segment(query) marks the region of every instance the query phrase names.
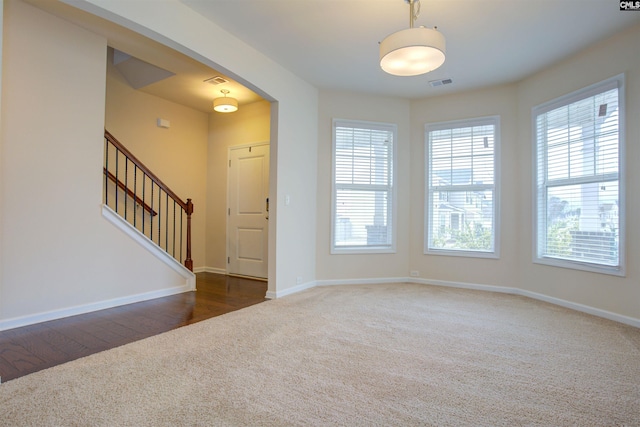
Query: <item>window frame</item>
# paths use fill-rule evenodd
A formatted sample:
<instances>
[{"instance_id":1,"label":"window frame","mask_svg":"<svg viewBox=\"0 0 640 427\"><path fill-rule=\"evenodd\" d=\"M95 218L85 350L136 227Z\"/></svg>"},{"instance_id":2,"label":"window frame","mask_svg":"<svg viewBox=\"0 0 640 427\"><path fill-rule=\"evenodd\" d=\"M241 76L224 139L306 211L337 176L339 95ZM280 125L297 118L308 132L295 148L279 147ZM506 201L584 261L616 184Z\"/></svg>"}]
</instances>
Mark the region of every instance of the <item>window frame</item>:
<instances>
[{"instance_id":1,"label":"window frame","mask_svg":"<svg viewBox=\"0 0 640 427\"><path fill-rule=\"evenodd\" d=\"M424 183L425 187L424 194L424 236L423 253L427 255L437 255L496 259L500 259L500 231L501 225L500 210L501 144L501 124L499 115L441 122L427 123L424 127ZM431 207L431 201L432 193L430 183L430 152L429 133L432 131L473 127L487 125L494 125L493 184L493 251L431 248L431 230L433 222L433 211ZM474 185L466 185L457 190L452 189L451 191L466 191L473 189Z\"/></svg>"},{"instance_id":2,"label":"window frame","mask_svg":"<svg viewBox=\"0 0 640 427\"><path fill-rule=\"evenodd\" d=\"M625 74L620 74L533 107L531 113L532 166L532 219L532 253L533 263L576 270L619 276L626 276L626 204L625 200L626 188L626 170L625 153L626 149L625 126L626 107L625 100ZM537 120L538 116L554 110L600 94L618 88L618 172L617 176L618 186L618 266L612 266L590 262L567 259L557 258L542 254L542 250L546 244L542 242L546 238L546 218L540 219L539 214L541 206L540 186L549 187L545 184L538 183L540 173L547 174L547 169L539 170L538 156L539 146L537 139ZM599 182L600 175L594 175L592 180L578 178L579 183ZM544 222L545 230L541 229ZM544 206L546 212L546 202Z\"/></svg>"},{"instance_id":3,"label":"window frame","mask_svg":"<svg viewBox=\"0 0 640 427\"><path fill-rule=\"evenodd\" d=\"M398 128L397 124L380 122L334 118L332 121L332 149L331 160L332 164L331 177L331 209L330 254L384 254L397 252L396 244L397 238L397 195L396 184L398 133ZM337 144L336 131L337 127L348 127L356 129L379 130L388 131L392 133L393 137L392 146L390 152L391 157L390 164L390 180L389 191L390 195L387 208L387 217L391 219L390 223L387 228L391 230L391 243L388 245L374 245L340 246L336 245L336 216L337 210L336 205L337 195L337 191L340 185L336 183L336 152Z\"/></svg>"}]
</instances>

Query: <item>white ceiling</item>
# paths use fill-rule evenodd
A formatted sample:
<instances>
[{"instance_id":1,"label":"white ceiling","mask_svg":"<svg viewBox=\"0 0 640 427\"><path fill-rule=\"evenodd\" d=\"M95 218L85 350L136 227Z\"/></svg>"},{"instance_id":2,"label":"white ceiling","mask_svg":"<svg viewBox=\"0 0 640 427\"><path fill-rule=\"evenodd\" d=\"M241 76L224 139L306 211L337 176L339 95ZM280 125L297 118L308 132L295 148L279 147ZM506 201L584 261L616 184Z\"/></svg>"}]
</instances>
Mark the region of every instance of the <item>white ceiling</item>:
<instances>
[{"instance_id":1,"label":"white ceiling","mask_svg":"<svg viewBox=\"0 0 640 427\"><path fill-rule=\"evenodd\" d=\"M425 75L412 77L398 77L385 74L379 67L378 42L389 34L409 27L409 5L402 0L180 0L185 4L317 87L373 93L411 98L418 98L517 81L629 26L640 23L640 11L620 11L617 0L421 0L421 14L416 21L415 26L437 27L446 37L447 51L446 62L441 68ZM428 81L448 78L454 81L449 85L432 88Z\"/></svg>"},{"instance_id":2,"label":"white ceiling","mask_svg":"<svg viewBox=\"0 0 640 427\"><path fill-rule=\"evenodd\" d=\"M388 75L378 65L378 44L386 35L409 27L409 7L405 0L179 0L188 6L317 87L413 98L420 98L517 81L598 41L640 22L640 11L620 11L616 0L421 0L421 13L414 25L435 26L446 36L447 56L445 64L437 70L421 76L399 77ZM261 100L260 96L221 73L190 58L136 33L56 1L46 0L25 0L35 5L105 36L110 46L141 60L175 74L169 78L144 86L140 90L204 112L212 112L212 99L221 95L219 89L228 89L241 105ZM214 86L203 81L214 76L225 77L230 82ZM452 78L453 84L432 88L428 81Z\"/></svg>"},{"instance_id":3,"label":"white ceiling","mask_svg":"<svg viewBox=\"0 0 640 427\"><path fill-rule=\"evenodd\" d=\"M35 6L105 37L110 47L133 57L133 61L126 60L116 67L133 88L206 113L213 112L213 99L222 96L220 89L230 90L230 95L237 99L241 106L264 99L257 94L224 74L189 57L128 29L60 2L51 0L23 0ZM213 77L223 77L228 82L216 85L204 82ZM158 78L164 69L170 77ZM108 60L112 60L114 54L110 51Z\"/></svg>"}]
</instances>

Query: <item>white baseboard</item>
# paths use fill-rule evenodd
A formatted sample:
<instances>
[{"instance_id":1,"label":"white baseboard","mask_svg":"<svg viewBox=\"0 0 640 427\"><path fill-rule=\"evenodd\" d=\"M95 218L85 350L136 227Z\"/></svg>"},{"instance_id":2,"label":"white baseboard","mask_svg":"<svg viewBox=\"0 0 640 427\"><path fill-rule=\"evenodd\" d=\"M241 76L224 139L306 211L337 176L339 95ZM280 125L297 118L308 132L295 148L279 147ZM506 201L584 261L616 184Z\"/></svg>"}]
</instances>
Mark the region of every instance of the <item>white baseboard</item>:
<instances>
[{"instance_id":1,"label":"white baseboard","mask_svg":"<svg viewBox=\"0 0 640 427\"><path fill-rule=\"evenodd\" d=\"M604 310L581 304L568 301L521 289L517 289L517 294L538 300L547 302L567 308L582 312L632 326L640 328L640 319L622 315Z\"/></svg>"},{"instance_id":2,"label":"white baseboard","mask_svg":"<svg viewBox=\"0 0 640 427\"><path fill-rule=\"evenodd\" d=\"M322 280L317 280L316 283L317 286L333 286L337 285L366 284L375 284L398 283L405 283L409 280L405 277L390 277L388 278L372 278L352 279L338 280L340 279Z\"/></svg>"},{"instance_id":3,"label":"white baseboard","mask_svg":"<svg viewBox=\"0 0 640 427\"><path fill-rule=\"evenodd\" d=\"M271 299L279 298L309 289L318 286L331 286L342 285L365 284L401 283L407 283L407 278L397 278L368 278L368 279L322 280L312 281L301 284L295 286L281 291L271 292L267 292L266 298Z\"/></svg>"},{"instance_id":4,"label":"white baseboard","mask_svg":"<svg viewBox=\"0 0 640 427\"><path fill-rule=\"evenodd\" d=\"M312 281L297 285L293 287L285 289L281 291L272 292L268 291L266 294L266 299L275 299L280 298L312 288L318 285L316 281Z\"/></svg>"},{"instance_id":5,"label":"white baseboard","mask_svg":"<svg viewBox=\"0 0 640 427\"><path fill-rule=\"evenodd\" d=\"M470 283L437 280L409 277L393 277L391 278L376 278L319 280L292 287L280 292L267 292L267 298L279 298L317 286L348 285L371 284L400 283L415 283L429 285L503 293L523 296L604 318L625 324L640 328L640 319L622 315L593 307L533 292L517 288Z\"/></svg>"},{"instance_id":6,"label":"white baseboard","mask_svg":"<svg viewBox=\"0 0 640 427\"><path fill-rule=\"evenodd\" d=\"M518 288L506 287L491 285L478 284L461 282L443 281L441 280L425 279L410 277L405 280L410 283L415 283L429 285L476 290L513 294L520 294Z\"/></svg>"},{"instance_id":7,"label":"white baseboard","mask_svg":"<svg viewBox=\"0 0 640 427\"><path fill-rule=\"evenodd\" d=\"M640 328L640 319L622 315L593 307L573 302L518 288L457 282L446 281L425 279L417 279L412 277L407 279L408 282L439 286L469 289L493 292L497 292L523 296L571 309L618 322Z\"/></svg>"},{"instance_id":8,"label":"white baseboard","mask_svg":"<svg viewBox=\"0 0 640 427\"><path fill-rule=\"evenodd\" d=\"M183 286L154 291L93 303L57 310L8 319L0 321L0 331L63 318L110 308L167 296L177 294L194 290L188 283Z\"/></svg>"},{"instance_id":9,"label":"white baseboard","mask_svg":"<svg viewBox=\"0 0 640 427\"><path fill-rule=\"evenodd\" d=\"M525 290L517 288L470 283L437 280L409 277L394 277L390 278L370 278L338 280L340 279L310 281L281 291L267 292L266 298L271 299L280 298L318 286L356 285L365 284L405 283L413 283L454 288L458 288L519 295L538 300L640 328L640 319L622 315L593 307ZM192 283L188 281L184 286L156 291L79 306L66 309L0 321L0 331L42 322L118 306L185 292L195 290L195 275ZM221 274L227 274L223 270L206 267L201 267L198 272L209 272Z\"/></svg>"},{"instance_id":10,"label":"white baseboard","mask_svg":"<svg viewBox=\"0 0 640 427\"><path fill-rule=\"evenodd\" d=\"M225 269L211 267L203 266L205 267L200 267L194 268L194 273L212 273L226 275L227 273Z\"/></svg>"},{"instance_id":11,"label":"white baseboard","mask_svg":"<svg viewBox=\"0 0 640 427\"><path fill-rule=\"evenodd\" d=\"M7 319L0 320L0 331L33 324L114 307L176 294L195 290L196 283L194 274L167 253L152 242L145 236L106 205L102 205L102 214L104 218L118 228L182 277L184 281L182 285L174 287L132 295L56 310Z\"/></svg>"}]
</instances>

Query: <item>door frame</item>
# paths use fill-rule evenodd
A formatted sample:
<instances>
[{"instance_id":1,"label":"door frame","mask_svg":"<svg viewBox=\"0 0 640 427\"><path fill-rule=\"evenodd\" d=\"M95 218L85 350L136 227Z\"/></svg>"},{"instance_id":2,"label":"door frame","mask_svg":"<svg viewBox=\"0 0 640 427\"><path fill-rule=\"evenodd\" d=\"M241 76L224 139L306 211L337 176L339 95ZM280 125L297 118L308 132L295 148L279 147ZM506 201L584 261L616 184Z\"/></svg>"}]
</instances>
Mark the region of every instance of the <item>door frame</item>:
<instances>
[{"instance_id":1,"label":"door frame","mask_svg":"<svg viewBox=\"0 0 640 427\"><path fill-rule=\"evenodd\" d=\"M249 143L230 146L227 147L227 172L226 177L227 181L226 186L226 211L229 212L230 206L231 183L230 176L231 169L230 168L231 154L233 150L251 148L249 147L265 146L269 146L269 159L271 159L271 150L270 141L260 141L262 142ZM231 234L229 228L229 216L228 212L225 216L225 244L227 261L225 263L225 271L227 275L241 277L246 277L250 279L265 281L268 281L269 266L267 261L267 278L262 278L251 276L244 276L240 274L233 274L228 272L230 252L230 242ZM272 176L271 164L269 164L269 169L268 179L269 181L268 190L269 204L273 204L270 193ZM267 247L269 247L269 242L271 239L269 226L267 226ZM268 255L268 261L270 257Z\"/></svg>"}]
</instances>

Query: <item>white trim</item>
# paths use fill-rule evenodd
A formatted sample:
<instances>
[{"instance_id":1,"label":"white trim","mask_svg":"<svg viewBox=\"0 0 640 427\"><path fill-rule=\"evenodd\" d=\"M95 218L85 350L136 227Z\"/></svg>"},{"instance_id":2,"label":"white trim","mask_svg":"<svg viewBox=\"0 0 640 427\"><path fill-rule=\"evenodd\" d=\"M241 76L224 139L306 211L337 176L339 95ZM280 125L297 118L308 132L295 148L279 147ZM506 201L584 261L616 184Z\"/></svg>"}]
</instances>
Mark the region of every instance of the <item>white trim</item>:
<instances>
[{"instance_id":1,"label":"white trim","mask_svg":"<svg viewBox=\"0 0 640 427\"><path fill-rule=\"evenodd\" d=\"M29 325L110 308L191 291L195 291L196 278L194 274L172 257L153 243L145 236L106 205L102 205L102 213L103 217L130 237L185 279L184 285L180 286L127 296L67 308L7 319L0 321L0 331Z\"/></svg>"},{"instance_id":2,"label":"white trim","mask_svg":"<svg viewBox=\"0 0 640 427\"><path fill-rule=\"evenodd\" d=\"M404 283L408 282L408 277L390 277L388 278L372 278L352 279L338 280L340 279L326 280L316 280L317 286L326 286L349 285L372 284Z\"/></svg>"},{"instance_id":3,"label":"white trim","mask_svg":"<svg viewBox=\"0 0 640 427\"><path fill-rule=\"evenodd\" d=\"M509 294L522 296L552 304L632 326L640 328L640 319L577 303L518 288L481 284L409 277L391 277L387 278L336 279L311 281L281 291L267 292L266 299L273 299L280 298L319 286L361 285L368 284L411 283L444 287L466 289ZM0 331L84 313L176 294L193 290L186 286L167 289L94 303L70 308L0 321Z\"/></svg>"},{"instance_id":4,"label":"white trim","mask_svg":"<svg viewBox=\"0 0 640 427\"><path fill-rule=\"evenodd\" d=\"M398 137L398 126L394 123L378 122L358 120L340 119L332 118L331 188L331 216L330 239L330 254L335 255L364 254L376 254L397 253L397 191ZM393 136L393 141L391 149L391 167L390 186L381 186L383 190L388 189L391 194L391 199L390 204L387 209L387 214L391 216L391 223L387 226L391 228L391 241L390 245L381 245L335 246L336 224L336 198L337 194L336 175L336 127L357 128L378 131L391 132ZM374 185L368 185L369 188L377 187ZM349 185L342 185L343 188ZM360 185L353 185L357 188Z\"/></svg>"},{"instance_id":5,"label":"white trim","mask_svg":"<svg viewBox=\"0 0 640 427\"><path fill-rule=\"evenodd\" d=\"M592 315L632 326L640 328L640 319L631 317L581 304L529 291L526 290L518 289L518 294L523 296L542 301Z\"/></svg>"},{"instance_id":6,"label":"white trim","mask_svg":"<svg viewBox=\"0 0 640 427\"><path fill-rule=\"evenodd\" d=\"M493 252L465 250L436 249L429 249L428 252L423 253L426 255L442 256L465 257L475 258L496 259L500 259L499 253Z\"/></svg>"},{"instance_id":7,"label":"white trim","mask_svg":"<svg viewBox=\"0 0 640 427\"><path fill-rule=\"evenodd\" d=\"M227 271L225 269L203 266L205 267L202 267L194 268L194 272L195 274L200 273L212 273L216 274L227 275Z\"/></svg>"},{"instance_id":8,"label":"white trim","mask_svg":"<svg viewBox=\"0 0 640 427\"><path fill-rule=\"evenodd\" d=\"M624 86L624 73L617 75L595 83L583 88L579 89L533 107L534 115L544 114L556 109L588 98L609 90L618 88L622 93L622 89Z\"/></svg>"},{"instance_id":9,"label":"white trim","mask_svg":"<svg viewBox=\"0 0 640 427\"><path fill-rule=\"evenodd\" d=\"M538 257L534 254L533 264L536 264L567 269L585 271L595 273L611 275L615 276L626 277L625 268L622 266L618 267L614 266L600 265L593 263L582 262L569 259L546 257ZM619 257L623 256L621 255L619 247Z\"/></svg>"},{"instance_id":10,"label":"white trim","mask_svg":"<svg viewBox=\"0 0 640 427\"><path fill-rule=\"evenodd\" d=\"M270 142L268 141L260 141L262 142L248 143L242 144L229 146L228 149L228 153L229 153L233 150L237 149L241 149L265 145L270 146ZM230 157L228 157L229 161Z\"/></svg>"},{"instance_id":11,"label":"white trim","mask_svg":"<svg viewBox=\"0 0 640 427\"><path fill-rule=\"evenodd\" d=\"M539 105L531 108L532 172L532 217L533 221L532 234L532 262L536 264L617 276L626 277L626 141L626 116L627 112L625 98L626 76L622 73ZM548 257L540 254L541 248L541 241L545 239L543 231L547 228L546 216L539 217L540 204L539 161L539 146L537 138L537 117L550 111L616 88L618 89L618 134L619 138L618 151L618 204L619 208L618 241L618 266L610 266L593 262L582 262L578 260ZM566 182L569 184L586 182L588 178L581 178ZM605 176L590 176L592 183L597 179L612 179ZM544 220L544 227L540 226Z\"/></svg>"},{"instance_id":12,"label":"white trim","mask_svg":"<svg viewBox=\"0 0 640 427\"><path fill-rule=\"evenodd\" d=\"M87 304L67 308L59 310L49 311L31 315L12 318L0 321L0 331L6 330L29 325L96 311L134 303L177 294L195 290L188 283L182 286L154 291Z\"/></svg>"},{"instance_id":13,"label":"white trim","mask_svg":"<svg viewBox=\"0 0 640 427\"><path fill-rule=\"evenodd\" d=\"M277 291L273 292L269 291L265 294L267 299L275 299L280 298L312 288L317 286L316 281L307 282L290 288L285 289L281 291Z\"/></svg>"},{"instance_id":14,"label":"white trim","mask_svg":"<svg viewBox=\"0 0 640 427\"><path fill-rule=\"evenodd\" d=\"M459 288L502 293L517 295L526 297L560 306L599 317L604 318L640 328L640 319L615 313L601 309L573 302L518 288L458 282L425 279L407 278L407 282L447 287Z\"/></svg>"},{"instance_id":15,"label":"white trim","mask_svg":"<svg viewBox=\"0 0 640 427\"><path fill-rule=\"evenodd\" d=\"M518 288L506 287L491 285L461 282L457 282L429 279L410 277L406 282L428 285L455 288L492 292L512 294L518 294L519 290Z\"/></svg>"},{"instance_id":16,"label":"white trim","mask_svg":"<svg viewBox=\"0 0 640 427\"><path fill-rule=\"evenodd\" d=\"M348 246L344 247L334 247L330 250L332 255L347 255L354 254L352 255L373 254L393 254L397 252L395 247L366 246L365 246Z\"/></svg>"},{"instance_id":17,"label":"white trim","mask_svg":"<svg viewBox=\"0 0 640 427\"><path fill-rule=\"evenodd\" d=\"M453 288L457 288L509 294L527 297L533 299L550 303L559 306L636 327L640 328L640 319L577 303L518 288L472 283L447 281L432 279L427 279L411 277L390 277L388 278L375 278L318 280L290 288L280 292L267 292L267 298L271 299L284 297L304 290L319 286L359 285L368 284L412 283Z\"/></svg>"},{"instance_id":18,"label":"white trim","mask_svg":"<svg viewBox=\"0 0 640 427\"><path fill-rule=\"evenodd\" d=\"M336 286L343 285L366 284L402 283L408 282L407 277L395 277L393 278L379 278L357 279L347 279L319 280L307 282L281 291L271 292L267 292L266 298L271 299L279 298L319 286Z\"/></svg>"},{"instance_id":19,"label":"white trim","mask_svg":"<svg viewBox=\"0 0 640 427\"><path fill-rule=\"evenodd\" d=\"M196 281L195 274L188 269L162 249L152 242L142 233L125 220L108 206L103 204L102 207L102 214L105 219L110 222L118 228L152 254L187 280L185 286L190 290L195 290L195 285Z\"/></svg>"},{"instance_id":20,"label":"white trim","mask_svg":"<svg viewBox=\"0 0 640 427\"><path fill-rule=\"evenodd\" d=\"M501 202L501 131L501 117L497 115L433 123L425 123L424 128L424 163L423 167L425 192L423 202L424 214L423 223L424 227L423 244L423 254L428 255L470 257L477 258L500 259ZM430 248L430 243L433 218L431 206L430 165L430 155L429 132L440 130L464 128L488 125L494 125L493 184L477 185L451 185L438 191L466 191L484 189L493 191L493 250L488 251L476 250Z\"/></svg>"}]
</instances>

